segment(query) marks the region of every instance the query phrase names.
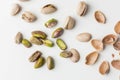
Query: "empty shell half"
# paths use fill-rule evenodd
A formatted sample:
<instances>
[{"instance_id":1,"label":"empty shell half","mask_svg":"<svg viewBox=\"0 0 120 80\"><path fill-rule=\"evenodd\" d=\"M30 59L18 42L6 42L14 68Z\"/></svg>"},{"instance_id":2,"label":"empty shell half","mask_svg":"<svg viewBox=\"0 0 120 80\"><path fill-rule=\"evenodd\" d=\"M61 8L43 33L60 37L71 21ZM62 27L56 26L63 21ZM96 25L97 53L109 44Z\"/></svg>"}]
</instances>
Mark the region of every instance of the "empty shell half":
<instances>
[{"instance_id":1,"label":"empty shell half","mask_svg":"<svg viewBox=\"0 0 120 80\"><path fill-rule=\"evenodd\" d=\"M111 63L113 67L119 70L120 70L120 60L113 60Z\"/></svg>"}]
</instances>

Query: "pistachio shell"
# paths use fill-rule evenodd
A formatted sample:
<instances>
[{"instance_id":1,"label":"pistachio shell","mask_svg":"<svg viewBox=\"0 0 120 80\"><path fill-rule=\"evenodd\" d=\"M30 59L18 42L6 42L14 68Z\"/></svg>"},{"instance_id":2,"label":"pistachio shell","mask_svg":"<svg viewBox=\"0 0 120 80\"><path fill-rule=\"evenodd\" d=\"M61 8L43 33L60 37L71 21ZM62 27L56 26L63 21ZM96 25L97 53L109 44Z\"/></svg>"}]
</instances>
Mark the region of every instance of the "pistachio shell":
<instances>
[{"instance_id":1,"label":"pistachio shell","mask_svg":"<svg viewBox=\"0 0 120 80\"><path fill-rule=\"evenodd\" d=\"M42 40L39 39L35 37L31 37L30 40L31 43L38 45L42 45L43 44Z\"/></svg>"},{"instance_id":2,"label":"pistachio shell","mask_svg":"<svg viewBox=\"0 0 120 80\"><path fill-rule=\"evenodd\" d=\"M51 56L48 56L47 59L47 66L49 70L53 69L55 67L54 60Z\"/></svg>"},{"instance_id":3,"label":"pistachio shell","mask_svg":"<svg viewBox=\"0 0 120 80\"><path fill-rule=\"evenodd\" d=\"M49 20L45 23L45 25L47 28L51 28L57 25L57 20L53 18Z\"/></svg>"},{"instance_id":4,"label":"pistachio shell","mask_svg":"<svg viewBox=\"0 0 120 80\"><path fill-rule=\"evenodd\" d=\"M101 40L95 39L94 38L91 42L92 46L98 51L102 51L104 47L104 46Z\"/></svg>"},{"instance_id":5,"label":"pistachio shell","mask_svg":"<svg viewBox=\"0 0 120 80\"><path fill-rule=\"evenodd\" d=\"M75 63L79 61L80 59L80 55L78 51L76 49L72 48L73 49L70 49L71 54L72 52L72 57L70 57L71 61Z\"/></svg>"},{"instance_id":6,"label":"pistachio shell","mask_svg":"<svg viewBox=\"0 0 120 80\"><path fill-rule=\"evenodd\" d=\"M57 28L52 34L52 38L57 38L61 36L63 34L64 30L64 29L60 27L61 28Z\"/></svg>"},{"instance_id":7,"label":"pistachio shell","mask_svg":"<svg viewBox=\"0 0 120 80\"><path fill-rule=\"evenodd\" d=\"M86 42L90 41L90 40L92 37L90 33L81 33L77 35L76 39L81 42Z\"/></svg>"},{"instance_id":8,"label":"pistachio shell","mask_svg":"<svg viewBox=\"0 0 120 80\"><path fill-rule=\"evenodd\" d=\"M35 37L45 39L47 37L46 33L45 33L42 31L33 31L31 34Z\"/></svg>"},{"instance_id":9,"label":"pistachio shell","mask_svg":"<svg viewBox=\"0 0 120 80\"><path fill-rule=\"evenodd\" d=\"M103 38L103 43L106 44L113 44L117 41L118 37L117 36L113 34L110 34L106 36Z\"/></svg>"},{"instance_id":10,"label":"pistachio shell","mask_svg":"<svg viewBox=\"0 0 120 80\"><path fill-rule=\"evenodd\" d=\"M91 65L95 64L99 56L98 52L94 51L95 52L92 52L86 56L86 63L87 65Z\"/></svg>"},{"instance_id":11,"label":"pistachio shell","mask_svg":"<svg viewBox=\"0 0 120 80\"><path fill-rule=\"evenodd\" d=\"M47 40L43 40L43 44L49 47L53 47L54 45L54 44L51 40L45 39Z\"/></svg>"},{"instance_id":12,"label":"pistachio shell","mask_svg":"<svg viewBox=\"0 0 120 80\"><path fill-rule=\"evenodd\" d=\"M22 9L20 5L18 4L13 4L11 12L11 15L14 16L18 14L21 10Z\"/></svg>"},{"instance_id":13,"label":"pistachio shell","mask_svg":"<svg viewBox=\"0 0 120 80\"><path fill-rule=\"evenodd\" d=\"M79 16L84 16L86 13L88 8L87 4L83 1L81 1L78 6L77 13Z\"/></svg>"},{"instance_id":14,"label":"pistachio shell","mask_svg":"<svg viewBox=\"0 0 120 80\"><path fill-rule=\"evenodd\" d=\"M95 18L98 23L102 23L105 24L106 22L106 18L104 14L100 11L95 11L95 15L94 13Z\"/></svg>"},{"instance_id":15,"label":"pistachio shell","mask_svg":"<svg viewBox=\"0 0 120 80\"><path fill-rule=\"evenodd\" d=\"M61 50L66 50L67 49L67 45L66 44L62 39L58 38L56 41L56 42L58 46Z\"/></svg>"},{"instance_id":16,"label":"pistachio shell","mask_svg":"<svg viewBox=\"0 0 120 80\"><path fill-rule=\"evenodd\" d=\"M103 61L99 68L99 72L103 75L107 74L109 72L110 68L110 66L108 62L107 61Z\"/></svg>"},{"instance_id":17,"label":"pistachio shell","mask_svg":"<svg viewBox=\"0 0 120 80\"><path fill-rule=\"evenodd\" d=\"M69 15L66 19L65 25L65 29L68 30L70 30L74 28L75 24L75 20L70 16Z\"/></svg>"},{"instance_id":18,"label":"pistachio shell","mask_svg":"<svg viewBox=\"0 0 120 80\"><path fill-rule=\"evenodd\" d=\"M42 57L40 57L35 63L34 67L35 69L39 68L43 66L45 62L45 59Z\"/></svg>"},{"instance_id":19,"label":"pistachio shell","mask_svg":"<svg viewBox=\"0 0 120 80\"><path fill-rule=\"evenodd\" d=\"M31 62L36 62L34 61L38 60L38 58L43 54L39 51L34 52L29 58L30 63Z\"/></svg>"},{"instance_id":20,"label":"pistachio shell","mask_svg":"<svg viewBox=\"0 0 120 80\"><path fill-rule=\"evenodd\" d=\"M114 49L116 50L120 50L120 40L117 40L113 45Z\"/></svg>"},{"instance_id":21,"label":"pistachio shell","mask_svg":"<svg viewBox=\"0 0 120 80\"><path fill-rule=\"evenodd\" d=\"M114 29L114 31L118 34L120 34L120 21L118 21L115 26Z\"/></svg>"},{"instance_id":22,"label":"pistachio shell","mask_svg":"<svg viewBox=\"0 0 120 80\"><path fill-rule=\"evenodd\" d=\"M33 45L26 39L24 39L23 38L22 43L25 47L29 48Z\"/></svg>"},{"instance_id":23,"label":"pistachio shell","mask_svg":"<svg viewBox=\"0 0 120 80\"><path fill-rule=\"evenodd\" d=\"M69 51L62 51L60 54L60 56L64 58L68 58L72 57L72 53Z\"/></svg>"},{"instance_id":24,"label":"pistachio shell","mask_svg":"<svg viewBox=\"0 0 120 80\"><path fill-rule=\"evenodd\" d=\"M41 12L44 14L49 14L54 12L58 9L52 4L48 4L44 6L43 5Z\"/></svg>"},{"instance_id":25,"label":"pistachio shell","mask_svg":"<svg viewBox=\"0 0 120 80\"><path fill-rule=\"evenodd\" d=\"M113 60L111 63L113 67L117 69L118 70L120 70L120 60Z\"/></svg>"},{"instance_id":26,"label":"pistachio shell","mask_svg":"<svg viewBox=\"0 0 120 80\"><path fill-rule=\"evenodd\" d=\"M20 44L22 42L23 38L23 36L21 32L18 32L15 38L15 40L16 44Z\"/></svg>"}]
</instances>

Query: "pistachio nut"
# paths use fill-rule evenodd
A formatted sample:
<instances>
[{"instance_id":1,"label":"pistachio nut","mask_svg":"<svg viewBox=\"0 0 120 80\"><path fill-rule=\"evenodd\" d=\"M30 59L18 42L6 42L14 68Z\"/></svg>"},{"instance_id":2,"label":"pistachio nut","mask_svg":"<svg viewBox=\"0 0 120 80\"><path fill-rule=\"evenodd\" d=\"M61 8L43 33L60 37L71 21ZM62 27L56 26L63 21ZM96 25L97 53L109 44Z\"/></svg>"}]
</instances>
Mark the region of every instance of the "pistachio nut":
<instances>
[{"instance_id":1,"label":"pistachio nut","mask_svg":"<svg viewBox=\"0 0 120 80\"><path fill-rule=\"evenodd\" d=\"M65 25L64 28L68 30L73 29L75 25L75 20L70 16L69 15L66 19Z\"/></svg>"},{"instance_id":2,"label":"pistachio nut","mask_svg":"<svg viewBox=\"0 0 120 80\"><path fill-rule=\"evenodd\" d=\"M118 21L115 26L114 29L114 31L118 34L120 34L120 21Z\"/></svg>"},{"instance_id":3,"label":"pistachio nut","mask_svg":"<svg viewBox=\"0 0 120 80\"><path fill-rule=\"evenodd\" d=\"M25 21L30 23L35 21L37 18L34 14L28 11L24 12L22 15L22 19L25 20Z\"/></svg>"},{"instance_id":4,"label":"pistachio nut","mask_svg":"<svg viewBox=\"0 0 120 80\"><path fill-rule=\"evenodd\" d=\"M114 68L118 70L120 70L120 60L113 60L111 63Z\"/></svg>"},{"instance_id":5,"label":"pistachio nut","mask_svg":"<svg viewBox=\"0 0 120 80\"><path fill-rule=\"evenodd\" d=\"M98 59L99 55L97 51L93 51L95 52L92 52L86 56L86 63L87 65L91 65L95 64Z\"/></svg>"},{"instance_id":6,"label":"pistachio nut","mask_svg":"<svg viewBox=\"0 0 120 80\"><path fill-rule=\"evenodd\" d=\"M90 33L81 33L77 35L76 39L81 42L86 42L90 41L92 37Z\"/></svg>"},{"instance_id":7,"label":"pistachio nut","mask_svg":"<svg viewBox=\"0 0 120 80\"><path fill-rule=\"evenodd\" d=\"M51 28L57 25L57 20L53 18L49 20L45 23L45 25L47 28Z\"/></svg>"},{"instance_id":8,"label":"pistachio nut","mask_svg":"<svg viewBox=\"0 0 120 80\"><path fill-rule=\"evenodd\" d=\"M66 44L62 39L58 38L56 41L56 42L58 46L61 50L66 50L67 49L67 45Z\"/></svg>"},{"instance_id":9,"label":"pistachio nut","mask_svg":"<svg viewBox=\"0 0 120 80\"><path fill-rule=\"evenodd\" d=\"M20 5L18 4L13 4L11 12L11 15L14 16L18 14L21 10L22 9Z\"/></svg>"},{"instance_id":10,"label":"pistachio nut","mask_svg":"<svg viewBox=\"0 0 120 80\"><path fill-rule=\"evenodd\" d=\"M62 51L60 54L60 56L64 58L68 58L72 57L72 53L69 51Z\"/></svg>"},{"instance_id":11,"label":"pistachio nut","mask_svg":"<svg viewBox=\"0 0 120 80\"><path fill-rule=\"evenodd\" d=\"M26 39L24 39L23 38L22 43L25 47L29 48L33 45Z\"/></svg>"},{"instance_id":12,"label":"pistachio nut","mask_svg":"<svg viewBox=\"0 0 120 80\"><path fill-rule=\"evenodd\" d=\"M49 70L53 69L55 66L54 59L50 56L48 56L47 59L47 66Z\"/></svg>"},{"instance_id":13,"label":"pistachio nut","mask_svg":"<svg viewBox=\"0 0 120 80\"><path fill-rule=\"evenodd\" d=\"M86 13L88 8L87 4L83 1L81 1L78 6L77 13L79 16L84 16Z\"/></svg>"},{"instance_id":14,"label":"pistachio nut","mask_svg":"<svg viewBox=\"0 0 120 80\"><path fill-rule=\"evenodd\" d=\"M32 36L30 39L30 42L37 45L42 45L43 44L42 40Z\"/></svg>"},{"instance_id":15,"label":"pistachio nut","mask_svg":"<svg viewBox=\"0 0 120 80\"><path fill-rule=\"evenodd\" d=\"M29 58L29 61L32 62L34 62L38 60L38 58L43 54L39 51L34 52Z\"/></svg>"},{"instance_id":16,"label":"pistachio nut","mask_svg":"<svg viewBox=\"0 0 120 80\"><path fill-rule=\"evenodd\" d=\"M42 13L45 14L49 14L54 12L58 9L52 4L48 4L44 6L43 6L41 10Z\"/></svg>"},{"instance_id":17,"label":"pistachio nut","mask_svg":"<svg viewBox=\"0 0 120 80\"><path fill-rule=\"evenodd\" d=\"M113 45L114 49L120 51L120 40L118 39Z\"/></svg>"},{"instance_id":18,"label":"pistachio nut","mask_svg":"<svg viewBox=\"0 0 120 80\"><path fill-rule=\"evenodd\" d=\"M54 44L51 40L45 39L47 40L42 40L44 45L49 47L53 47L54 45Z\"/></svg>"},{"instance_id":19,"label":"pistachio nut","mask_svg":"<svg viewBox=\"0 0 120 80\"><path fill-rule=\"evenodd\" d=\"M35 37L43 39L46 39L47 36L46 33L45 33L42 31L33 31L31 34Z\"/></svg>"},{"instance_id":20,"label":"pistachio nut","mask_svg":"<svg viewBox=\"0 0 120 80\"><path fill-rule=\"evenodd\" d=\"M39 68L43 66L45 62L45 60L42 56L40 57L39 57L37 61L35 63L34 67L35 69Z\"/></svg>"},{"instance_id":21,"label":"pistachio nut","mask_svg":"<svg viewBox=\"0 0 120 80\"><path fill-rule=\"evenodd\" d=\"M22 42L23 38L23 36L21 32L18 32L15 38L15 40L16 44L20 44Z\"/></svg>"},{"instance_id":22,"label":"pistachio nut","mask_svg":"<svg viewBox=\"0 0 120 80\"><path fill-rule=\"evenodd\" d=\"M107 61L103 61L99 68L99 72L103 75L107 74L109 72L110 68L110 66L108 62Z\"/></svg>"},{"instance_id":23,"label":"pistachio nut","mask_svg":"<svg viewBox=\"0 0 120 80\"><path fill-rule=\"evenodd\" d=\"M72 54L71 58L70 56L71 61L75 63L79 61L80 59L80 55L78 51L76 49L72 48L71 50L70 48L70 51Z\"/></svg>"},{"instance_id":24,"label":"pistachio nut","mask_svg":"<svg viewBox=\"0 0 120 80\"><path fill-rule=\"evenodd\" d=\"M102 40L104 44L113 44L117 41L118 37L115 35L113 34L109 34L102 39L104 40Z\"/></svg>"},{"instance_id":25,"label":"pistachio nut","mask_svg":"<svg viewBox=\"0 0 120 80\"><path fill-rule=\"evenodd\" d=\"M63 34L64 30L64 29L60 27L61 28L57 28L52 34L52 38L57 38L61 36Z\"/></svg>"},{"instance_id":26,"label":"pistachio nut","mask_svg":"<svg viewBox=\"0 0 120 80\"><path fill-rule=\"evenodd\" d=\"M98 51L102 51L104 47L104 45L102 41L97 39L93 39L91 42L91 45Z\"/></svg>"},{"instance_id":27,"label":"pistachio nut","mask_svg":"<svg viewBox=\"0 0 120 80\"><path fill-rule=\"evenodd\" d=\"M98 23L102 23L105 24L106 22L106 18L104 14L100 11L95 11L95 15L94 13L95 18Z\"/></svg>"}]
</instances>

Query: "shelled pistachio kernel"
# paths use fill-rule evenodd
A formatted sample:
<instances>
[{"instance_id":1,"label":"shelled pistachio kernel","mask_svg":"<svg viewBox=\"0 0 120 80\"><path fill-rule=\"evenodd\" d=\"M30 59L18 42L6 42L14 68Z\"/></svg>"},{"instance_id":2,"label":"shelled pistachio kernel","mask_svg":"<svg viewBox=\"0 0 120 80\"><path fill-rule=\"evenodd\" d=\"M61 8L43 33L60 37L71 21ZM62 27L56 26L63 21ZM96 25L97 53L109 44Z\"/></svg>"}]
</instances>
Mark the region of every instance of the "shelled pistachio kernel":
<instances>
[{"instance_id":1,"label":"shelled pistachio kernel","mask_svg":"<svg viewBox=\"0 0 120 80\"><path fill-rule=\"evenodd\" d=\"M45 32L41 31L35 31L31 32L32 36L43 39L46 39L47 36Z\"/></svg>"},{"instance_id":2,"label":"shelled pistachio kernel","mask_svg":"<svg viewBox=\"0 0 120 80\"><path fill-rule=\"evenodd\" d=\"M24 39L23 38L22 43L25 47L29 48L33 45L26 39Z\"/></svg>"},{"instance_id":3,"label":"shelled pistachio kernel","mask_svg":"<svg viewBox=\"0 0 120 80\"><path fill-rule=\"evenodd\" d=\"M61 50L66 50L67 49L67 45L66 44L62 39L58 38L56 41L56 42L58 46Z\"/></svg>"},{"instance_id":4,"label":"shelled pistachio kernel","mask_svg":"<svg viewBox=\"0 0 120 80\"><path fill-rule=\"evenodd\" d=\"M60 27L61 28L57 28L52 34L52 38L57 38L61 36L63 34L64 30L64 29Z\"/></svg>"},{"instance_id":5,"label":"shelled pistachio kernel","mask_svg":"<svg viewBox=\"0 0 120 80\"><path fill-rule=\"evenodd\" d=\"M68 58L72 57L72 53L69 51L62 51L60 54L60 56L64 58Z\"/></svg>"},{"instance_id":6,"label":"shelled pistachio kernel","mask_svg":"<svg viewBox=\"0 0 120 80\"><path fill-rule=\"evenodd\" d=\"M51 28L57 25L57 20L53 18L51 19L46 22L45 21L45 25L47 28Z\"/></svg>"},{"instance_id":7,"label":"shelled pistachio kernel","mask_svg":"<svg viewBox=\"0 0 120 80\"><path fill-rule=\"evenodd\" d=\"M48 56L47 59L47 66L49 70L53 69L55 66L54 59L50 56Z\"/></svg>"},{"instance_id":8,"label":"shelled pistachio kernel","mask_svg":"<svg viewBox=\"0 0 120 80\"><path fill-rule=\"evenodd\" d=\"M54 44L51 40L45 39L46 40L42 40L44 45L49 47L53 47L54 45Z\"/></svg>"}]
</instances>

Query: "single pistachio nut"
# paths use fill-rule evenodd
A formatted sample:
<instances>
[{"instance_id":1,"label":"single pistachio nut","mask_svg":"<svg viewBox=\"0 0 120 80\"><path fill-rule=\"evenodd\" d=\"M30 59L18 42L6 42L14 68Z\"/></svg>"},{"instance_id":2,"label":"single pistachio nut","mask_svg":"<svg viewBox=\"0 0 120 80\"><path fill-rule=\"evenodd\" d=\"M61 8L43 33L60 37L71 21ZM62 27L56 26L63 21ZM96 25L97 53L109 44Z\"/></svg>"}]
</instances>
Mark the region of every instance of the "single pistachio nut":
<instances>
[{"instance_id":1,"label":"single pistachio nut","mask_svg":"<svg viewBox=\"0 0 120 80\"><path fill-rule=\"evenodd\" d=\"M33 45L26 39L24 39L23 38L22 43L25 47L29 48Z\"/></svg>"},{"instance_id":2,"label":"single pistachio nut","mask_svg":"<svg viewBox=\"0 0 120 80\"><path fill-rule=\"evenodd\" d=\"M72 54L71 58L70 56L71 61L75 63L79 61L80 59L80 55L78 51L76 49L72 48L71 50L70 48L70 51Z\"/></svg>"},{"instance_id":3,"label":"single pistachio nut","mask_svg":"<svg viewBox=\"0 0 120 80\"><path fill-rule=\"evenodd\" d=\"M98 59L99 55L97 51L93 51L95 52L92 52L86 56L86 63L87 65L91 65L95 64Z\"/></svg>"},{"instance_id":4,"label":"single pistachio nut","mask_svg":"<svg viewBox=\"0 0 120 80\"><path fill-rule=\"evenodd\" d=\"M66 19L65 26L63 27L67 30L73 29L75 25L75 20L70 16L69 15Z\"/></svg>"},{"instance_id":5,"label":"single pistachio nut","mask_svg":"<svg viewBox=\"0 0 120 80\"><path fill-rule=\"evenodd\" d=\"M83 1L81 1L78 6L77 13L79 16L84 16L86 13L88 8L87 4Z\"/></svg>"},{"instance_id":6,"label":"single pistachio nut","mask_svg":"<svg viewBox=\"0 0 120 80\"><path fill-rule=\"evenodd\" d=\"M103 61L99 68L99 70L100 74L105 75L105 74L109 73L110 67L109 63L107 61Z\"/></svg>"},{"instance_id":7,"label":"single pistachio nut","mask_svg":"<svg viewBox=\"0 0 120 80\"><path fill-rule=\"evenodd\" d=\"M22 42L23 38L23 36L21 32L18 32L15 38L15 40L16 44L20 44Z\"/></svg>"},{"instance_id":8,"label":"single pistachio nut","mask_svg":"<svg viewBox=\"0 0 120 80\"><path fill-rule=\"evenodd\" d=\"M28 11L24 12L22 15L22 19L25 20L25 21L30 23L35 21L37 18L34 14Z\"/></svg>"},{"instance_id":9,"label":"single pistachio nut","mask_svg":"<svg viewBox=\"0 0 120 80\"><path fill-rule=\"evenodd\" d=\"M72 57L72 53L69 51L62 51L60 54L60 56L64 58L68 58Z\"/></svg>"},{"instance_id":10,"label":"single pistachio nut","mask_svg":"<svg viewBox=\"0 0 120 80\"><path fill-rule=\"evenodd\" d=\"M120 51L120 39L118 39L113 45L114 49Z\"/></svg>"},{"instance_id":11,"label":"single pistachio nut","mask_svg":"<svg viewBox=\"0 0 120 80\"><path fill-rule=\"evenodd\" d=\"M45 39L46 40L42 40L44 45L49 47L53 47L54 45L54 44L51 40Z\"/></svg>"},{"instance_id":12,"label":"single pistachio nut","mask_svg":"<svg viewBox=\"0 0 120 80\"><path fill-rule=\"evenodd\" d=\"M67 45L66 44L62 39L58 38L56 41L56 42L58 46L61 50L66 50L67 49Z\"/></svg>"},{"instance_id":13,"label":"single pistachio nut","mask_svg":"<svg viewBox=\"0 0 120 80\"><path fill-rule=\"evenodd\" d=\"M77 35L76 39L81 42L87 42L91 40L92 36L90 33L81 33Z\"/></svg>"},{"instance_id":14,"label":"single pistachio nut","mask_svg":"<svg viewBox=\"0 0 120 80\"><path fill-rule=\"evenodd\" d=\"M42 40L32 36L30 39L30 42L37 45L42 45L43 44Z\"/></svg>"},{"instance_id":15,"label":"single pistachio nut","mask_svg":"<svg viewBox=\"0 0 120 80\"><path fill-rule=\"evenodd\" d=\"M45 32L41 31L35 31L31 32L32 36L43 39L46 39L47 36Z\"/></svg>"},{"instance_id":16,"label":"single pistachio nut","mask_svg":"<svg viewBox=\"0 0 120 80\"><path fill-rule=\"evenodd\" d=\"M120 70L120 60L112 60L111 65L112 63L112 65L115 69Z\"/></svg>"},{"instance_id":17,"label":"single pistachio nut","mask_svg":"<svg viewBox=\"0 0 120 80\"><path fill-rule=\"evenodd\" d=\"M51 28L57 25L57 20L53 18L49 20L45 23L45 25L47 28Z\"/></svg>"},{"instance_id":18,"label":"single pistachio nut","mask_svg":"<svg viewBox=\"0 0 120 80\"><path fill-rule=\"evenodd\" d=\"M43 6L41 10L42 13L45 14L49 14L54 12L58 9L52 4L48 4L44 6Z\"/></svg>"},{"instance_id":19,"label":"single pistachio nut","mask_svg":"<svg viewBox=\"0 0 120 80\"><path fill-rule=\"evenodd\" d=\"M52 38L57 38L61 36L63 34L64 30L64 29L60 27L61 28L57 28L52 34Z\"/></svg>"},{"instance_id":20,"label":"single pistachio nut","mask_svg":"<svg viewBox=\"0 0 120 80\"><path fill-rule=\"evenodd\" d=\"M11 15L14 16L16 15L21 11L22 7L18 4L13 4L11 12Z\"/></svg>"},{"instance_id":21,"label":"single pistachio nut","mask_svg":"<svg viewBox=\"0 0 120 80\"><path fill-rule=\"evenodd\" d=\"M94 15L96 20L98 23L102 23L105 24L106 22L106 18L104 14L100 11L95 11Z\"/></svg>"},{"instance_id":22,"label":"single pistachio nut","mask_svg":"<svg viewBox=\"0 0 120 80\"><path fill-rule=\"evenodd\" d=\"M47 66L49 70L53 69L55 66L54 59L50 56L48 56L47 59Z\"/></svg>"},{"instance_id":23,"label":"single pistachio nut","mask_svg":"<svg viewBox=\"0 0 120 80\"><path fill-rule=\"evenodd\" d=\"M120 21L118 21L115 26L114 29L114 31L118 34L120 34Z\"/></svg>"},{"instance_id":24,"label":"single pistachio nut","mask_svg":"<svg viewBox=\"0 0 120 80\"><path fill-rule=\"evenodd\" d=\"M30 63L31 62L34 62L38 60L38 58L43 54L39 51L35 51L29 58Z\"/></svg>"},{"instance_id":25,"label":"single pistachio nut","mask_svg":"<svg viewBox=\"0 0 120 80\"><path fill-rule=\"evenodd\" d=\"M42 56L40 57L39 57L37 61L35 63L34 67L35 69L39 68L43 66L45 62L45 60Z\"/></svg>"}]
</instances>

